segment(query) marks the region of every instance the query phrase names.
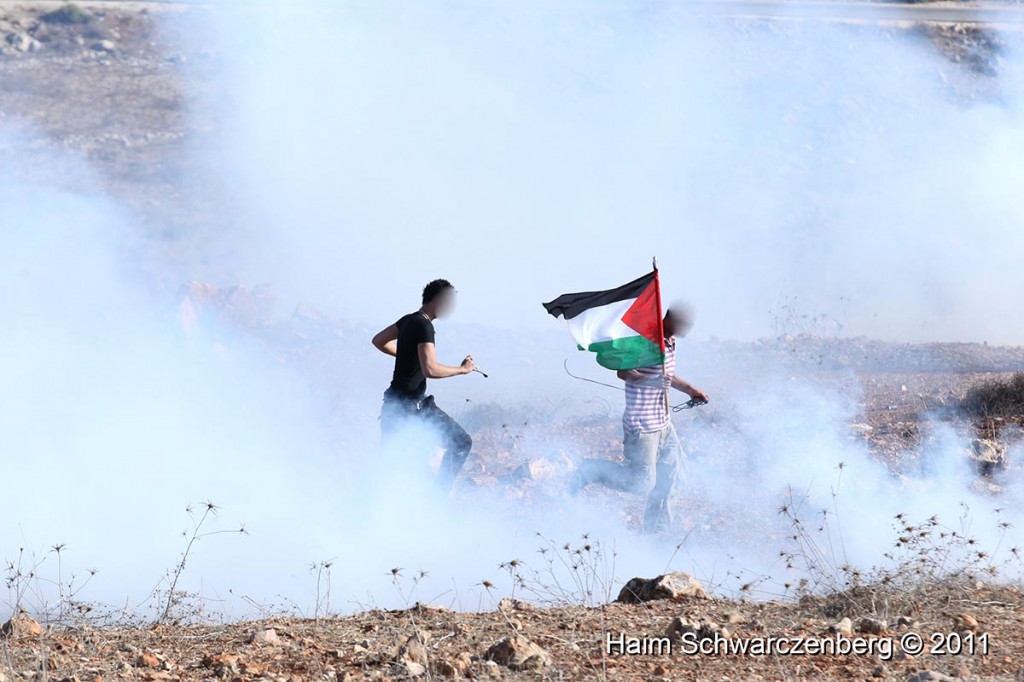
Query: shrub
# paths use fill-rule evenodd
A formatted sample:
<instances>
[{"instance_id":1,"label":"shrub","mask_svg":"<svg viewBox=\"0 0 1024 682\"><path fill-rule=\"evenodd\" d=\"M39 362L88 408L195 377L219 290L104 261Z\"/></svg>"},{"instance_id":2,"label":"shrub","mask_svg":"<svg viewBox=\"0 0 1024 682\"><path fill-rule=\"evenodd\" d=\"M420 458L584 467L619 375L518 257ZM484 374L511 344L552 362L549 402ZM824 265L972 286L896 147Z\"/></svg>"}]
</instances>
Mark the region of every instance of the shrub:
<instances>
[{"instance_id":1,"label":"shrub","mask_svg":"<svg viewBox=\"0 0 1024 682\"><path fill-rule=\"evenodd\" d=\"M961 409L969 415L976 418L1005 417L1024 415L1024 372L1018 372L1009 377L991 380L972 387L961 401Z\"/></svg>"},{"instance_id":2,"label":"shrub","mask_svg":"<svg viewBox=\"0 0 1024 682\"><path fill-rule=\"evenodd\" d=\"M92 17L90 13L73 3L68 3L43 15L41 19L46 22L50 23L70 25L77 24L85 24L91 21Z\"/></svg>"}]
</instances>

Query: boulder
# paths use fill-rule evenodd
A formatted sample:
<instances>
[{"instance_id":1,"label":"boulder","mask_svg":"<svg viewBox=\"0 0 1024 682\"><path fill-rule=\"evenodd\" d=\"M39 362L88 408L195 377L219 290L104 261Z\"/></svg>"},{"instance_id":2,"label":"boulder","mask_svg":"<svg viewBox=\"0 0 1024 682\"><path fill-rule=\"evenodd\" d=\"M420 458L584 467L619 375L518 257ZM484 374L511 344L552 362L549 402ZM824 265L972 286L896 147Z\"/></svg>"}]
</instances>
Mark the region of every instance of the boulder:
<instances>
[{"instance_id":1,"label":"boulder","mask_svg":"<svg viewBox=\"0 0 1024 682\"><path fill-rule=\"evenodd\" d=\"M33 619L25 613L20 613L13 616L5 623L0 628L0 634L4 637L10 637L17 638L31 636L37 636L42 634L43 628Z\"/></svg>"},{"instance_id":2,"label":"boulder","mask_svg":"<svg viewBox=\"0 0 1024 682\"><path fill-rule=\"evenodd\" d=\"M979 439L973 440L967 452L968 457L976 470L980 475L987 476L991 475L1006 468L1008 462L1006 446L998 441L990 439Z\"/></svg>"},{"instance_id":3,"label":"boulder","mask_svg":"<svg viewBox=\"0 0 1024 682\"><path fill-rule=\"evenodd\" d=\"M620 592L616 601L623 603L638 603L662 599L666 599L675 601L687 599L707 599L707 594L701 583L687 573L681 572L674 572L649 579L636 577L628 581Z\"/></svg>"}]
</instances>

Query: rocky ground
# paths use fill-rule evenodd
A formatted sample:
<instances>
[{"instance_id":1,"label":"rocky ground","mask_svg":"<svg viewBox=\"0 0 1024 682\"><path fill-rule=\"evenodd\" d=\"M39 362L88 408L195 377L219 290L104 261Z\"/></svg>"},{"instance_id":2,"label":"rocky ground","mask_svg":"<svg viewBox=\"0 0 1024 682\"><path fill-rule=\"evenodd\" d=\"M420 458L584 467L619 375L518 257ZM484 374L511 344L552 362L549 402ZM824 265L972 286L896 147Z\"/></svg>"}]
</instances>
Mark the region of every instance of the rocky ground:
<instances>
[{"instance_id":1,"label":"rocky ground","mask_svg":"<svg viewBox=\"0 0 1024 682\"><path fill-rule=\"evenodd\" d=\"M882 591L784 603L710 600L685 577L672 574L655 584L631 584L643 601L624 595L606 606L542 608L505 598L491 612L467 613L418 604L405 609L368 611L351 617L302 620L283 618L216 626L82 627L44 629L25 616L15 618L0 643L0 680L265 680L269 681L414 679L714 680L872 679L914 682L954 680L1013 680L1024 674L1024 643L1020 593L1016 589L975 584L927 589L888 605ZM711 651L712 643L726 640L755 646L769 638L804 641L804 647L843 640L874 648L870 653L781 655ZM615 642L639 642L623 653ZM926 649L918 653L915 634L924 638ZM705 653L692 654L702 641Z\"/></svg>"},{"instance_id":2,"label":"rocky ground","mask_svg":"<svg viewBox=\"0 0 1024 682\"><path fill-rule=\"evenodd\" d=\"M132 679L151 680L350 680L391 678L552 679L887 679L891 680L1020 679L1024 674L1024 600L1014 587L990 585L961 576L894 592L883 585L825 597L753 602L708 598L699 591L646 590L653 599L591 607L566 604L543 608L509 599L482 613L457 612L430 605L312 620L282 618L224 625L93 624L86 620L42 627L23 616L5 626L0 644L0 681ZM89 2L74 8L55 2L0 2L0 122L21 128L24 134L0 143L32 161L3 171L78 189L96 186L127 205L167 243L181 245L209 228L223 195L196 150L218 132L216 119L199 120L188 113L213 87L217 55L190 23L164 19L172 14L204 11L162 3ZM1024 370L1024 349L968 344L908 345L800 334L753 343L710 342L696 349L704 364L742 369L770 365L817 377L858 397L858 413L848 424L850 440L863 442L897 477L934 438L935 424L949 424L964 435L964 456L976 462L979 486L998 496L1000 471L1017 466L1006 454L1021 436L1021 416L967 416L957 408L973 385ZM181 287L173 317L186 333L239 329L277 360L330 380L333 359L352 328L301 305L283 319L270 319L268 291L191 282ZM608 654L604 646L608 636L685 638L848 637L895 643L907 633L943 633L978 646L975 653L909 653L896 646L892 655L762 655ZM526 499L558 463L533 458L510 421L475 434L486 457L473 459L467 468L462 491L483 487ZM962 27L921 28L942 52L981 79L999 61L999 36ZM574 424L592 453L619 457L618 424L604 418ZM696 412L708 440L729 432L727 401ZM91 172L52 163L53 150L68 149L88 160ZM696 438L687 444L693 456L709 445ZM637 516L637 504L623 499L628 515ZM979 652L982 634L990 651ZM613 598L621 585L606 586Z\"/></svg>"}]
</instances>

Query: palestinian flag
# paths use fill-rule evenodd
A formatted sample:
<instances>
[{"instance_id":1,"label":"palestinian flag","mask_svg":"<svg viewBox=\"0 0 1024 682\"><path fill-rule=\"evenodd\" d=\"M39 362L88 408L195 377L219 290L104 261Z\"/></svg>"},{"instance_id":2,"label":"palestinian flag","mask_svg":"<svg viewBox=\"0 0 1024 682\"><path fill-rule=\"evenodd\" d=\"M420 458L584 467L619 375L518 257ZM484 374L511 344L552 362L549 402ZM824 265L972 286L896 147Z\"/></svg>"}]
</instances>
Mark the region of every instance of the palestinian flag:
<instances>
[{"instance_id":1,"label":"palestinian flag","mask_svg":"<svg viewBox=\"0 0 1024 682\"><path fill-rule=\"evenodd\" d=\"M543 306L551 315L564 318L580 349L595 352L598 363L609 370L632 369L662 364L665 352L660 287L657 269L644 276L617 288L604 291L564 294Z\"/></svg>"}]
</instances>

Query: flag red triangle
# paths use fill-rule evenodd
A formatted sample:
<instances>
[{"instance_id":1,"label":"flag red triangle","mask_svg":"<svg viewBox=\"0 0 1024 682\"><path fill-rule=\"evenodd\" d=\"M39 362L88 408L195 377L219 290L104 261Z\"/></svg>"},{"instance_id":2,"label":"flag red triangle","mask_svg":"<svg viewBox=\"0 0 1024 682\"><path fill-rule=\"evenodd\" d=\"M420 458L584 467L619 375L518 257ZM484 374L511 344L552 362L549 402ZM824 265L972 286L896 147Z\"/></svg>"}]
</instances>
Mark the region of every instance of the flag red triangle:
<instances>
[{"instance_id":1,"label":"flag red triangle","mask_svg":"<svg viewBox=\"0 0 1024 682\"><path fill-rule=\"evenodd\" d=\"M660 302L660 294L657 279L654 279L638 297L622 317L622 321L628 326L663 349L664 340Z\"/></svg>"}]
</instances>

